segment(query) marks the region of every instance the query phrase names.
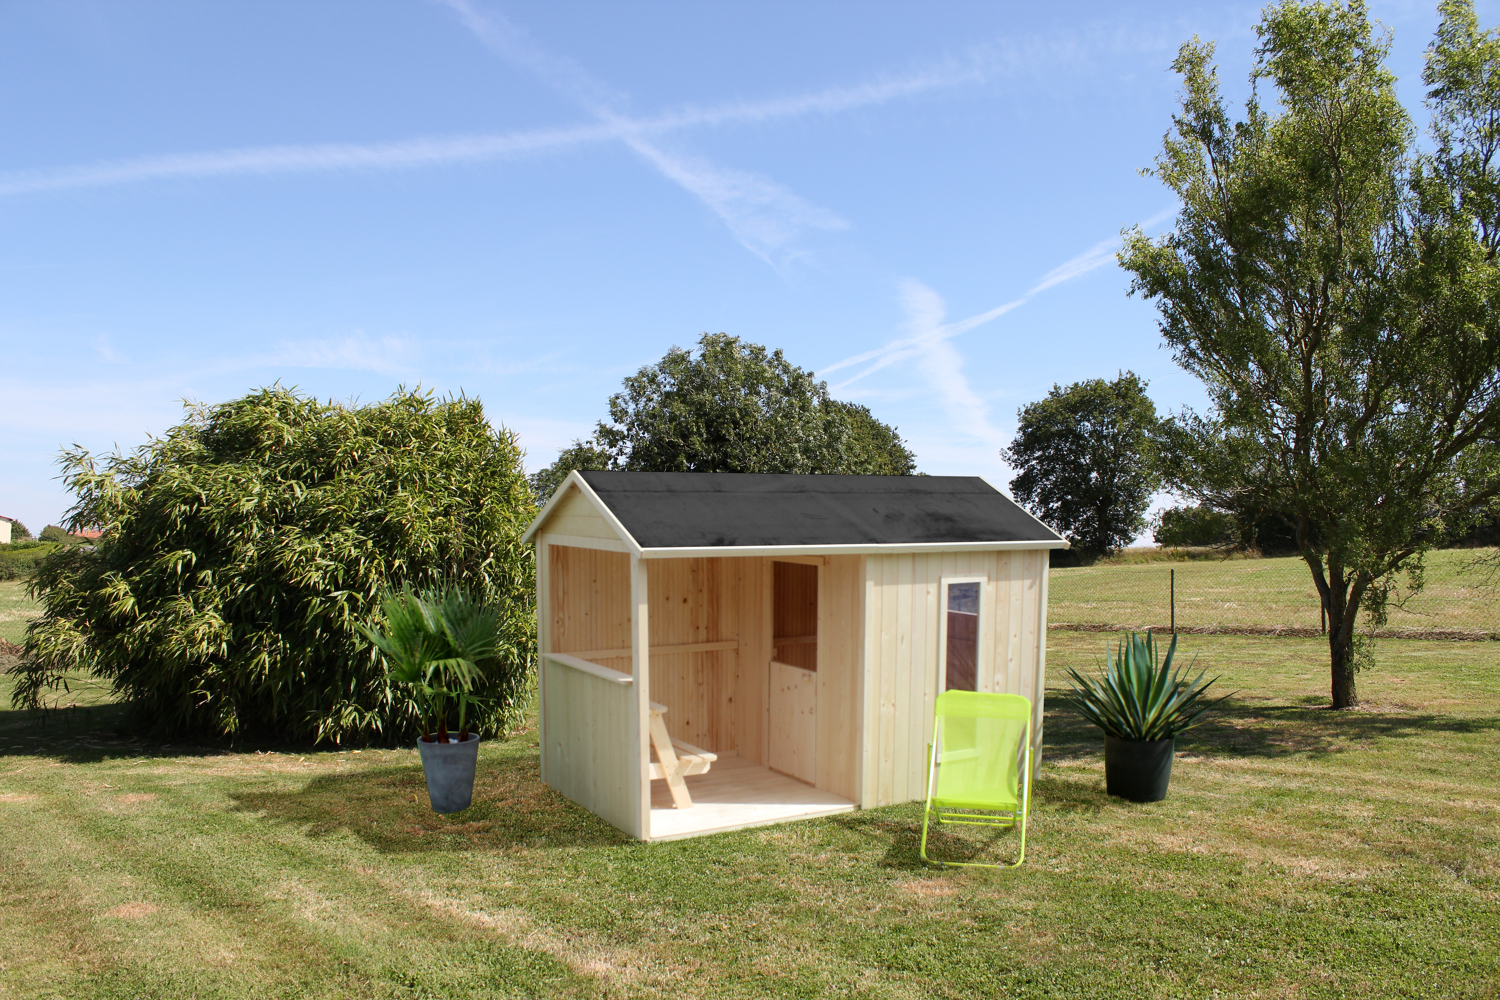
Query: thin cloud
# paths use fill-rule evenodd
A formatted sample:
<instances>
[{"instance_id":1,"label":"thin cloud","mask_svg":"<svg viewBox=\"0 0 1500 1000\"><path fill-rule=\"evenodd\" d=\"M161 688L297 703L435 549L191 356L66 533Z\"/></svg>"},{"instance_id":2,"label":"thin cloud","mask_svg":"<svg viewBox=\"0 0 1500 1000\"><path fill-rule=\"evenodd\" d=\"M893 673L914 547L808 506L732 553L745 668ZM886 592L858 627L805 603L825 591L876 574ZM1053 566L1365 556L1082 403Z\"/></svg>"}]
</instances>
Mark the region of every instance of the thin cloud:
<instances>
[{"instance_id":1,"label":"thin cloud","mask_svg":"<svg viewBox=\"0 0 1500 1000\"><path fill-rule=\"evenodd\" d=\"M790 258L784 252L808 229L844 229L849 224L827 209L815 206L770 180L747 172L721 168L702 158L668 151L623 113L629 98L593 76L572 59L549 52L502 14L481 11L468 0L438 0L454 11L482 43L514 66L529 73L615 131L622 142L665 177L693 195L717 215L741 244L774 266L783 266ZM782 105L782 114L794 106L800 114L814 107L829 107L855 99L853 94L826 97L822 105ZM770 114L770 106L762 106L761 114Z\"/></svg>"},{"instance_id":2,"label":"thin cloud","mask_svg":"<svg viewBox=\"0 0 1500 1000\"><path fill-rule=\"evenodd\" d=\"M700 158L669 155L658 146L630 137L625 140L639 154L667 177L698 198L717 214L741 244L770 263L776 264L773 255L807 229L836 230L848 228L848 223L833 212L815 205L769 180L750 173L720 168Z\"/></svg>"},{"instance_id":3,"label":"thin cloud","mask_svg":"<svg viewBox=\"0 0 1500 1000\"><path fill-rule=\"evenodd\" d=\"M1039 52L1010 45L978 45L961 57L851 85L839 85L804 94L701 106L689 105L652 116L627 116L627 96L598 80L572 60L546 51L503 15L484 12L467 0L436 0L452 10L486 46L517 67L536 76L598 120L576 126L506 133L424 138L371 144L337 143L256 147L133 158L61 168L0 172L0 197L175 179L371 170L387 171L522 157L615 141L623 142L663 175L696 197L720 218L743 246L779 267L810 255L795 244L807 232L847 229L850 223L766 178L748 172L718 167L697 156L665 149L658 139L694 128L836 114L940 90L975 85L1035 63L1038 58L1082 58L1073 46Z\"/></svg>"},{"instance_id":4,"label":"thin cloud","mask_svg":"<svg viewBox=\"0 0 1500 1000\"><path fill-rule=\"evenodd\" d=\"M1028 299L1047 289L1092 271L1106 264L1114 262L1120 243L1119 238L1110 238L1099 243L1083 253L1058 266L1041 278L1026 294L1023 300Z\"/></svg>"},{"instance_id":5,"label":"thin cloud","mask_svg":"<svg viewBox=\"0 0 1500 1000\"><path fill-rule=\"evenodd\" d=\"M369 371L393 377L415 376L419 370L423 359L422 346L413 340L392 336L376 338L356 334L347 336L286 343L270 353L238 359L238 366L245 368L300 368Z\"/></svg>"},{"instance_id":6,"label":"thin cloud","mask_svg":"<svg viewBox=\"0 0 1500 1000\"><path fill-rule=\"evenodd\" d=\"M614 131L599 124L569 128L494 135L415 140L371 145L347 144L257 147L211 152L160 156L116 161L50 171L25 171L0 174L0 196L113 185L159 180L254 174L262 175L366 169L387 170L515 157L616 138Z\"/></svg>"},{"instance_id":7,"label":"thin cloud","mask_svg":"<svg viewBox=\"0 0 1500 1000\"><path fill-rule=\"evenodd\" d=\"M951 328L944 325L946 305L934 290L919 282L907 278L901 285L901 301L907 313L906 328L915 347L916 367L941 404L951 426L994 447L1003 447L1003 433L990 423L985 402L972 388L963 372L964 360L952 342Z\"/></svg>"},{"instance_id":8,"label":"thin cloud","mask_svg":"<svg viewBox=\"0 0 1500 1000\"><path fill-rule=\"evenodd\" d=\"M958 322L935 327L933 333L943 342L993 320L1025 304L1042 292L1114 262L1122 241L1117 236L1097 244L1046 273L1019 298ZM899 361L918 356L929 348L930 336L925 334L921 337L912 336L896 339L880 347L848 357L820 369L818 374L823 375L857 365L866 364L865 368L833 387L839 390ZM1178 209L1174 206L1154 215L1140 224L1142 228L1151 228L1174 214Z\"/></svg>"},{"instance_id":9,"label":"thin cloud","mask_svg":"<svg viewBox=\"0 0 1500 1000\"><path fill-rule=\"evenodd\" d=\"M0 172L0 197L161 180L362 170L399 170L458 163L509 159L620 140L630 136L663 135L702 126L763 122L812 114L833 114L966 81L967 76L936 73L849 87L839 87L788 98L684 108L645 118L616 117L610 120L562 128L444 137L430 137L371 144L335 143L307 145L281 145L131 158L55 169Z\"/></svg>"}]
</instances>

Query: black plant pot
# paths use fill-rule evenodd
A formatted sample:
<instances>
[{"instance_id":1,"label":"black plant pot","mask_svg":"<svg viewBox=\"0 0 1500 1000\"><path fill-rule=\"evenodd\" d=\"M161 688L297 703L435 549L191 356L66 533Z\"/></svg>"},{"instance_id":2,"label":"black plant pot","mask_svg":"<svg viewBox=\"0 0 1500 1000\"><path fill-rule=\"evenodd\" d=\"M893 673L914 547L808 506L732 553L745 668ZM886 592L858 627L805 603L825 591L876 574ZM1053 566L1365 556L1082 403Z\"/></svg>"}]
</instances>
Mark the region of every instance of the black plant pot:
<instances>
[{"instance_id":1,"label":"black plant pot","mask_svg":"<svg viewBox=\"0 0 1500 1000\"><path fill-rule=\"evenodd\" d=\"M1127 740L1105 735L1105 764L1107 793L1136 802L1151 802L1160 801L1166 798L1175 746L1174 738L1150 741Z\"/></svg>"}]
</instances>

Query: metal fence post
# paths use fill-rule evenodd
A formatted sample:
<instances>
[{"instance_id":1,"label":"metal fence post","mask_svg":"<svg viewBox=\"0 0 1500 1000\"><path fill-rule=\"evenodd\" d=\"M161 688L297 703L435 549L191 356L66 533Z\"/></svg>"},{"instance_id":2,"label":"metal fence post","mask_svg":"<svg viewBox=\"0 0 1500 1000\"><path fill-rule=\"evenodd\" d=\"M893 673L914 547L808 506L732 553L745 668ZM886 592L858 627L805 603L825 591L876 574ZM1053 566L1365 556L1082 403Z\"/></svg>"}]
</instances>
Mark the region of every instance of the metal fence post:
<instances>
[{"instance_id":1,"label":"metal fence post","mask_svg":"<svg viewBox=\"0 0 1500 1000\"><path fill-rule=\"evenodd\" d=\"M1175 567L1169 571L1170 575L1170 605L1171 633L1176 636L1175 619Z\"/></svg>"}]
</instances>

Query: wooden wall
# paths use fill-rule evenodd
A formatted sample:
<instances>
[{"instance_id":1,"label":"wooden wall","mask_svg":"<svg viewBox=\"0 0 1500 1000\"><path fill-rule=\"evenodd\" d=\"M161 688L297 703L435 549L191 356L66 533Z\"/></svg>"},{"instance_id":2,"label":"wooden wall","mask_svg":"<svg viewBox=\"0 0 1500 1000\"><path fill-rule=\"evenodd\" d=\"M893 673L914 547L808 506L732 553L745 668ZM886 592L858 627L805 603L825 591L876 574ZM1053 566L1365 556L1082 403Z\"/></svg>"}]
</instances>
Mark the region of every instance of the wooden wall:
<instances>
[{"instance_id":1,"label":"wooden wall","mask_svg":"<svg viewBox=\"0 0 1500 1000\"><path fill-rule=\"evenodd\" d=\"M549 544L548 591L547 652L568 653L607 650L623 651L620 656L586 658L626 673L631 671L630 644L630 556L623 553Z\"/></svg>"},{"instance_id":2,"label":"wooden wall","mask_svg":"<svg viewBox=\"0 0 1500 1000\"><path fill-rule=\"evenodd\" d=\"M546 534L593 538L619 542L619 536L604 518L600 515L592 502L575 486L570 486L566 492L558 501L556 509L549 515L545 528Z\"/></svg>"},{"instance_id":3,"label":"wooden wall","mask_svg":"<svg viewBox=\"0 0 1500 1000\"><path fill-rule=\"evenodd\" d=\"M770 560L753 557L722 559L725 566L736 574L737 592L734 596L736 608L736 627L740 647L735 659L735 678L731 693L734 700L731 724L734 729L734 749L739 755L765 766L769 760L768 700L770 691L770 662L772 658L771 631L772 601Z\"/></svg>"},{"instance_id":4,"label":"wooden wall","mask_svg":"<svg viewBox=\"0 0 1500 1000\"><path fill-rule=\"evenodd\" d=\"M766 753L765 715L770 654L769 607L769 561L743 558L693 558L647 561L650 644L649 678L650 699L669 708L665 718L671 736L715 752L741 755L762 763ZM547 651L573 654L626 673L630 673L630 558L627 554L549 544L547 624ZM672 653L667 647L708 644L734 645L738 648Z\"/></svg>"},{"instance_id":5,"label":"wooden wall","mask_svg":"<svg viewBox=\"0 0 1500 1000\"><path fill-rule=\"evenodd\" d=\"M866 557L854 555L828 556L820 574L818 610L818 732L816 758L818 787L856 802L860 802L861 726L860 696L865 652L862 642L866 599L865 574Z\"/></svg>"},{"instance_id":6,"label":"wooden wall","mask_svg":"<svg viewBox=\"0 0 1500 1000\"><path fill-rule=\"evenodd\" d=\"M1044 551L868 556L864 568L864 659L863 724L870 737L863 744L858 802L866 808L925 797L927 745L930 741L940 665L941 580L946 577L980 577L986 579L980 599L978 690L1019 693L1033 700L1033 745L1040 747L1045 637L1045 577L1048 553Z\"/></svg>"},{"instance_id":7,"label":"wooden wall","mask_svg":"<svg viewBox=\"0 0 1500 1000\"><path fill-rule=\"evenodd\" d=\"M739 576L725 559L691 558L647 561L649 603L651 700L669 708L665 718L671 736L711 751L728 753L737 750L738 736L734 722L737 705L735 694L737 649L667 653L661 647L739 642L738 609Z\"/></svg>"},{"instance_id":8,"label":"wooden wall","mask_svg":"<svg viewBox=\"0 0 1500 1000\"><path fill-rule=\"evenodd\" d=\"M641 768L628 752L633 737L632 720L635 704L633 689L542 658L541 679L546 694L542 702L541 728L547 782L570 799L633 836L642 836L639 813L639 784Z\"/></svg>"}]
</instances>

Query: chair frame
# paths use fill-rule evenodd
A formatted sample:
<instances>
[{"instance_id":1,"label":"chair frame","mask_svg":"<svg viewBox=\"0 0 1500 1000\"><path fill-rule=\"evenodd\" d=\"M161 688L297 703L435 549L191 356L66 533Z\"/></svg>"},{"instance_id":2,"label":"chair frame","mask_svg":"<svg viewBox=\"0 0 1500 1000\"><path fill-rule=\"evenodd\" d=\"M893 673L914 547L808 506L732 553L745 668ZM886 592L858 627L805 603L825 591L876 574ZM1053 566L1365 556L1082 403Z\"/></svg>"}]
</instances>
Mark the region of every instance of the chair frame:
<instances>
[{"instance_id":1,"label":"chair frame","mask_svg":"<svg viewBox=\"0 0 1500 1000\"><path fill-rule=\"evenodd\" d=\"M1028 707L1024 739L1025 781L1020 783L1021 795L1019 817L1016 810L993 810L987 813L979 809L946 809L934 806L932 798L939 763L938 758L942 734L942 716L934 712L934 740L928 744L929 765L927 788L919 853L925 863L954 867L980 867L1007 870L1019 867L1024 860L1033 766L1035 751L1032 745L1032 712L1030 700L1026 699ZM1010 864L944 861L927 857L927 840L930 820L935 817L939 825L965 825L1013 828L1019 821L1021 831L1018 857Z\"/></svg>"}]
</instances>

